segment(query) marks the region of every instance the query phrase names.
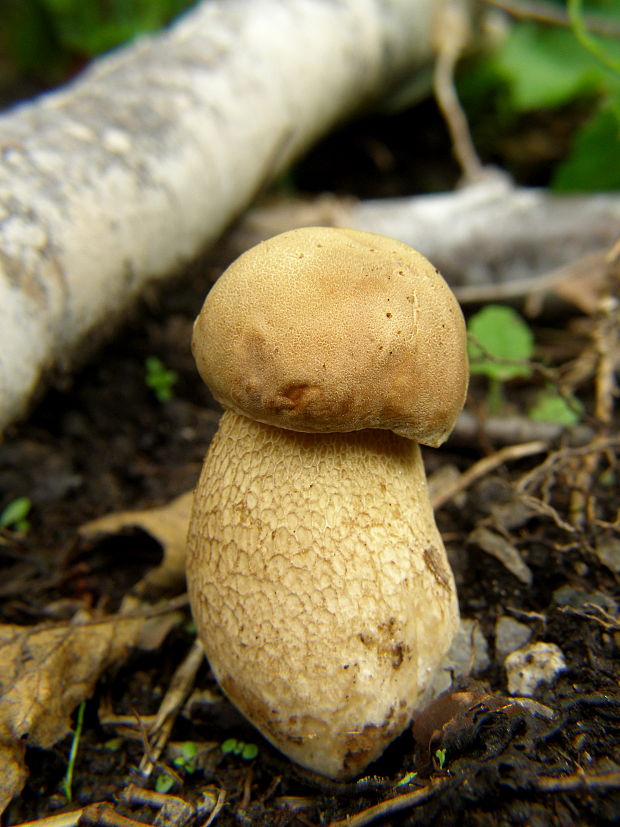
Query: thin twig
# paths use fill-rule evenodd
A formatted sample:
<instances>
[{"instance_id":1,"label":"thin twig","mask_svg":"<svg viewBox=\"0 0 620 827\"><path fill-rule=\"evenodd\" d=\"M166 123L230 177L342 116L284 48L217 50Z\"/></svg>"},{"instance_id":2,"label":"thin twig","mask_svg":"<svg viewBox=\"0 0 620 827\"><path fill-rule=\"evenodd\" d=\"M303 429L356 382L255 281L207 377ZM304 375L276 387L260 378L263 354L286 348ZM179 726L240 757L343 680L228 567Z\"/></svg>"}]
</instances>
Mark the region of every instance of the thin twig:
<instances>
[{"instance_id":1,"label":"thin twig","mask_svg":"<svg viewBox=\"0 0 620 827\"><path fill-rule=\"evenodd\" d=\"M608 631L620 631L620 623L601 607L596 604L586 603L584 607L591 611L583 611L570 606L562 606L558 609L561 613L568 614L596 622ZM597 611L602 617L597 616Z\"/></svg>"},{"instance_id":2,"label":"thin twig","mask_svg":"<svg viewBox=\"0 0 620 827\"><path fill-rule=\"evenodd\" d=\"M522 458L544 452L548 449L547 443L543 441L535 441L505 447L492 454L481 459L464 472L450 485L433 497L432 504L434 509L438 509L455 496L466 489L475 482L505 462Z\"/></svg>"},{"instance_id":3,"label":"thin twig","mask_svg":"<svg viewBox=\"0 0 620 827\"><path fill-rule=\"evenodd\" d=\"M544 23L570 28L571 24L569 17L565 9L557 5L541 0L484 0L487 4L498 8L514 17L522 19L529 19ZM613 18L585 14L583 17L587 30L592 33L610 37L620 37L620 27Z\"/></svg>"},{"instance_id":4,"label":"thin twig","mask_svg":"<svg viewBox=\"0 0 620 827\"><path fill-rule=\"evenodd\" d=\"M250 802L251 798L251 790L253 778L253 768L250 766L246 772L243 784L243 794L238 809L245 810Z\"/></svg>"},{"instance_id":5,"label":"thin twig","mask_svg":"<svg viewBox=\"0 0 620 827\"><path fill-rule=\"evenodd\" d=\"M521 477L516 486L518 491L527 491L537 484L545 472L564 464L568 459L582 457L594 452L601 452L620 445L620 436L615 436L597 438L587 445L561 448L551 454L539 465Z\"/></svg>"},{"instance_id":6,"label":"thin twig","mask_svg":"<svg viewBox=\"0 0 620 827\"><path fill-rule=\"evenodd\" d=\"M149 731L149 735L155 735L155 740L150 749L142 758L139 769L142 774L147 777L151 774L155 764L159 759L167 742L178 713L186 699L193 685L198 670L204 661L204 652L200 643L196 638L184 660L174 673L167 692L163 699L156 717Z\"/></svg>"},{"instance_id":7,"label":"thin twig","mask_svg":"<svg viewBox=\"0 0 620 827\"><path fill-rule=\"evenodd\" d=\"M219 813L222 809L225 803L226 799L226 794L225 790L221 789L218 793L218 797L217 802L209 817L203 826L204 827L209 827L215 820Z\"/></svg>"},{"instance_id":8,"label":"thin twig","mask_svg":"<svg viewBox=\"0 0 620 827\"><path fill-rule=\"evenodd\" d=\"M188 808L193 813L194 807L183 799L179 797L143 788L133 783L123 789L119 797L122 801L134 805L140 805L145 804L157 809L173 806L180 809Z\"/></svg>"},{"instance_id":9,"label":"thin twig","mask_svg":"<svg viewBox=\"0 0 620 827\"><path fill-rule=\"evenodd\" d=\"M426 787L394 797L366 809L355 815L346 817L345 819L331 822L329 827L363 827L384 816L393 814L416 806L425 801L443 788L448 786L448 782L445 778L432 780Z\"/></svg>"},{"instance_id":10,"label":"thin twig","mask_svg":"<svg viewBox=\"0 0 620 827\"><path fill-rule=\"evenodd\" d=\"M74 811L49 816L39 819L31 821L23 822L14 827L76 827L84 809L84 807Z\"/></svg>"},{"instance_id":11,"label":"thin twig","mask_svg":"<svg viewBox=\"0 0 620 827\"><path fill-rule=\"evenodd\" d=\"M584 772L579 772L569 776L555 777L543 776L535 780L534 785L536 788L544 792L559 792L596 789L620 788L620 771L611 771L611 772L594 775L589 775Z\"/></svg>"},{"instance_id":12,"label":"thin twig","mask_svg":"<svg viewBox=\"0 0 620 827\"><path fill-rule=\"evenodd\" d=\"M609 294L599 302L599 309L592 333L594 351L596 355L595 376L595 416L603 426L604 432L608 432L613 416L615 399L617 394L616 371L620 341L618 323L620 319L619 303L616 297ZM598 470L601 459L601 451L591 451L578 466L573 490L571 494L570 511L571 521L580 528L587 520L591 523L595 518L595 511L592 493L592 481Z\"/></svg>"},{"instance_id":13,"label":"thin twig","mask_svg":"<svg viewBox=\"0 0 620 827\"><path fill-rule=\"evenodd\" d=\"M576 532L577 528L572 522L568 522L562 518L558 511L547 501L530 495L522 494L520 500L523 504L529 506L534 511L545 515L551 517L558 527L571 534Z\"/></svg>"},{"instance_id":14,"label":"thin twig","mask_svg":"<svg viewBox=\"0 0 620 827\"><path fill-rule=\"evenodd\" d=\"M468 15L461 0L444 0L437 16L435 43L437 54L433 75L433 83L434 93L450 134L454 153L466 180L471 182L479 180L484 176L484 169L475 150L466 116L460 102L455 88L454 77L456 65L466 46L470 36Z\"/></svg>"},{"instance_id":15,"label":"thin twig","mask_svg":"<svg viewBox=\"0 0 620 827\"><path fill-rule=\"evenodd\" d=\"M89 824L96 825L99 827L145 827L145 822L138 821L124 816L119 813L110 805L106 803L97 803L85 807L78 822L79 827Z\"/></svg>"}]
</instances>

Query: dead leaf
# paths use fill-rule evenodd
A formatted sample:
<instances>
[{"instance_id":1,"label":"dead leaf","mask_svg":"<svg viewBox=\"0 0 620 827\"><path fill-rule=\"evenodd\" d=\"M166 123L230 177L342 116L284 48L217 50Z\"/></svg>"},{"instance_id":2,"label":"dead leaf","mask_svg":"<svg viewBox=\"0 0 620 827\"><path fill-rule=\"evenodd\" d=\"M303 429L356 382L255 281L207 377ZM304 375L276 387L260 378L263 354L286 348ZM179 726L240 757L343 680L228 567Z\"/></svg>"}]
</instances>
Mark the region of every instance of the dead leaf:
<instances>
[{"instance_id":1,"label":"dead leaf","mask_svg":"<svg viewBox=\"0 0 620 827\"><path fill-rule=\"evenodd\" d=\"M494 531L483 526L479 526L468 536L468 542L476 545L482 550L498 559L513 575L526 585L531 585L533 578L532 572L523 560L517 548L502 536Z\"/></svg>"},{"instance_id":2,"label":"dead leaf","mask_svg":"<svg viewBox=\"0 0 620 827\"><path fill-rule=\"evenodd\" d=\"M0 815L2 814L13 798L20 791L24 785L28 774L25 765L25 745L15 740L0 722Z\"/></svg>"},{"instance_id":3,"label":"dead leaf","mask_svg":"<svg viewBox=\"0 0 620 827\"><path fill-rule=\"evenodd\" d=\"M154 615L152 611L139 615L117 615L97 620L82 613L69 623L28 627L0 624L0 814L23 786L26 776L24 761L24 744L46 748L50 747L70 730L70 714L79 703L90 696L99 677L110 665L124 661L133 647L143 645L145 629L151 642L157 644L178 620L179 614L171 612ZM159 634L153 637L153 622L159 627Z\"/></svg>"},{"instance_id":4,"label":"dead leaf","mask_svg":"<svg viewBox=\"0 0 620 827\"><path fill-rule=\"evenodd\" d=\"M481 725L490 714L509 711L515 706L514 701L497 694L488 693L482 684L473 683L471 689L456 691L448 690L432 701L427 707L417 712L412 725L412 732L415 740L430 763L437 748L450 744L450 753L453 758L464 746L475 738Z\"/></svg>"},{"instance_id":5,"label":"dead leaf","mask_svg":"<svg viewBox=\"0 0 620 827\"><path fill-rule=\"evenodd\" d=\"M185 571L186 539L193 498L193 490L179 496L165 506L142 510L116 512L85 524L80 529L80 533L83 537L91 539L98 535L120 533L130 528L139 528L145 531L161 544L163 551L163 559L160 565L148 572L132 591L139 595L181 592L185 586Z\"/></svg>"}]
</instances>

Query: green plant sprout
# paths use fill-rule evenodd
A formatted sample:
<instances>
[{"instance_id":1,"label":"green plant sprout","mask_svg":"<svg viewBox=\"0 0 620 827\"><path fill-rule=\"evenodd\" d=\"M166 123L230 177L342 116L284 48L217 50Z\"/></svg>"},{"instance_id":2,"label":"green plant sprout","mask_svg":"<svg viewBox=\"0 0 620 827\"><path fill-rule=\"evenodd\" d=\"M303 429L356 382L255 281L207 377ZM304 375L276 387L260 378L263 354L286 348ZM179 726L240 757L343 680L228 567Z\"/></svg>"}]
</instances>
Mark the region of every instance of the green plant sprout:
<instances>
[{"instance_id":1,"label":"green plant sprout","mask_svg":"<svg viewBox=\"0 0 620 827\"><path fill-rule=\"evenodd\" d=\"M583 113L583 121L571 138L569 151L552 166L550 186L553 191L576 191L616 190L620 185L620 167L616 161L620 148L620 38L612 36L620 21L620 4L615 0L568 0L567 9L570 28L532 20L513 22L497 49L485 53L460 70L459 84L466 108L481 140L488 144L501 138L524 114L543 109L553 111L571 104Z\"/></svg>"},{"instance_id":2,"label":"green plant sprout","mask_svg":"<svg viewBox=\"0 0 620 827\"><path fill-rule=\"evenodd\" d=\"M517 377L530 377L536 371L549 379L553 374L543 366L531 362L534 349L534 340L532 332L520 315L510 307L499 305L488 305L469 319L467 328L469 334L468 349L471 373L486 375L489 382L487 404L490 415L499 415L504 405L503 383ZM573 426L580 421L583 410L581 403L571 394L558 392L551 381L545 389L539 392L535 403L528 413L530 420L541 422L548 422L566 427Z\"/></svg>"},{"instance_id":3,"label":"green plant sprout","mask_svg":"<svg viewBox=\"0 0 620 827\"><path fill-rule=\"evenodd\" d=\"M196 759L199 749L197 744L192 741L186 741L180 745L178 754L173 758L172 763L174 767L184 771L185 774L190 775L196 771L197 767ZM171 771L165 771L156 778L155 785L155 789L157 793L165 794L169 792L179 778L176 774Z\"/></svg>"},{"instance_id":4,"label":"green plant sprout","mask_svg":"<svg viewBox=\"0 0 620 827\"><path fill-rule=\"evenodd\" d=\"M72 802L72 784L75 764L77 756L79 743L83 727L84 713L86 703L84 699L78 707L76 723L70 750L66 773L62 783L63 790L67 803Z\"/></svg>"},{"instance_id":5,"label":"green plant sprout","mask_svg":"<svg viewBox=\"0 0 620 827\"><path fill-rule=\"evenodd\" d=\"M145 367L146 375L145 380L146 384L155 394L158 400L163 403L172 399L173 395L173 387L178 378L178 374L174 371L167 368L160 359L154 356L149 356L145 361Z\"/></svg>"},{"instance_id":6,"label":"green plant sprout","mask_svg":"<svg viewBox=\"0 0 620 827\"><path fill-rule=\"evenodd\" d=\"M175 783L175 778L171 775L165 774L161 774L156 778L155 785L155 791L161 794L165 794L169 792Z\"/></svg>"},{"instance_id":7,"label":"green plant sprout","mask_svg":"<svg viewBox=\"0 0 620 827\"><path fill-rule=\"evenodd\" d=\"M600 473L599 480L600 484L606 487L610 487L616 485L616 474L613 469L609 468Z\"/></svg>"},{"instance_id":8,"label":"green plant sprout","mask_svg":"<svg viewBox=\"0 0 620 827\"><path fill-rule=\"evenodd\" d=\"M444 769L446 758L446 749L437 749L435 753L435 757L438 766L440 770Z\"/></svg>"},{"instance_id":9,"label":"green plant sprout","mask_svg":"<svg viewBox=\"0 0 620 827\"><path fill-rule=\"evenodd\" d=\"M567 427L573 426L580 421L582 408L581 403L575 398L571 396L569 400L560 395L552 388L547 388L539 393L535 403L528 413L529 418L538 422L549 422Z\"/></svg>"},{"instance_id":10,"label":"green plant sprout","mask_svg":"<svg viewBox=\"0 0 620 827\"><path fill-rule=\"evenodd\" d=\"M184 770L186 773L191 774L195 772L196 768L196 757L198 753L198 747L196 743L192 741L187 741L182 744L180 748L180 754L173 759L174 766Z\"/></svg>"},{"instance_id":11,"label":"green plant sprout","mask_svg":"<svg viewBox=\"0 0 620 827\"><path fill-rule=\"evenodd\" d=\"M233 738L229 738L222 743L220 747L223 753L238 755L244 760L251 761L258 755L259 750L257 745L252 743L246 743Z\"/></svg>"},{"instance_id":12,"label":"green plant sprout","mask_svg":"<svg viewBox=\"0 0 620 827\"><path fill-rule=\"evenodd\" d=\"M468 348L471 374L485 374L489 383L487 401L490 414L498 414L504 405L503 383L517 377L530 377L533 369L526 362L533 356L534 342L531 330L518 313L508 306L498 305L488 305L469 319L467 327L469 335Z\"/></svg>"},{"instance_id":13,"label":"green plant sprout","mask_svg":"<svg viewBox=\"0 0 620 827\"><path fill-rule=\"evenodd\" d=\"M0 529L6 528L15 530L23 534L27 533L30 528L30 524L27 518L32 506L31 500L26 497L20 497L13 500L4 508L0 514Z\"/></svg>"}]
</instances>

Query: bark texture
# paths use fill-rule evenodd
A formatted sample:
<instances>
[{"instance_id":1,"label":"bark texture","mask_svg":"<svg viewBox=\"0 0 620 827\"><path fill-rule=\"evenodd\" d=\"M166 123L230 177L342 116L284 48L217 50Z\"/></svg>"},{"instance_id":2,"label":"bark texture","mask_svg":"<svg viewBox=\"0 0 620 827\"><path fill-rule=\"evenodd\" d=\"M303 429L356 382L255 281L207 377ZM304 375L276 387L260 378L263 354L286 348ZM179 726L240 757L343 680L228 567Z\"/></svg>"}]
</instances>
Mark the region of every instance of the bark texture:
<instances>
[{"instance_id":1,"label":"bark texture","mask_svg":"<svg viewBox=\"0 0 620 827\"><path fill-rule=\"evenodd\" d=\"M419 251L435 265L457 293L459 299L478 288L532 280L532 288L540 277L572 264L583 256L610 248L620 234L620 196L616 193L556 195L544 189L516 187L502 172L490 170L482 180L451 192L397 198L373 199L359 202L327 196L294 205L288 203L250 209L226 238L224 257L231 259L265 238L301 226L336 226L353 228L386 235L404 242Z\"/></svg>"},{"instance_id":2,"label":"bark texture","mask_svg":"<svg viewBox=\"0 0 620 827\"><path fill-rule=\"evenodd\" d=\"M212 242L251 199L256 190L330 128L432 59L433 0L213 0L204 2L161 35L139 41L100 60L66 88L8 112L0 120L0 430L22 413L47 371L66 368L103 332L148 282L170 275Z\"/></svg>"}]
</instances>

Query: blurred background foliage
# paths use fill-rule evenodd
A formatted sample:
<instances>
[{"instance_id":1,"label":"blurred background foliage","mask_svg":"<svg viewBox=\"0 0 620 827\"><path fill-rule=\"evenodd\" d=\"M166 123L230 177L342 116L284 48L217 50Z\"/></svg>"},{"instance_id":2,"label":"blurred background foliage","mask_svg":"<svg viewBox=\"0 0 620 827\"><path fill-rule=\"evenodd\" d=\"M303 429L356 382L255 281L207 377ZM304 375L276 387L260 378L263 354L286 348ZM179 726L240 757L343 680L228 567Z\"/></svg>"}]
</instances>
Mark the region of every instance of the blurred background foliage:
<instances>
[{"instance_id":1,"label":"blurred background foliage","mask_svg":"<svg viewBox=\"0 0 620 827\"><path fill-rule=\"evenodd\" d=\"M504 3L480 0L481 9L502 16L493 48L461 62L457 79L459 91L472 128L475 143L485 163L495 163L507 169L521 184L548 185L558 191L620 189L620 0L511 0ZM156 31L193 4L196 0L0 0L0 105L6 105L55 86L78 72L91 58L143 34ZM509 7L508 15L497 6Z\"/></svg>"},{"instance_id":2,"label":"blurred background foliage","mask_svg":"<svg viewBox=\"0 0 620 827\"><path fill-rule=\"evenodd\" d=\"M476 142L483 155L503 144L518 173L520 155L553 160L549 183L556 191L616 189L620 187L620 0L569 0L565 2L517 2L505 4L524 13L524 18L513 18L497 48L464 64L459 75L459 91L470 120ZM510 135L521 134L520 146L511 146ZM528 135L521 127L529 123L533 127Z\"/></svg>"},{"instance_id":3,"label":"blurred background foliage","mask_svg":"<svg viewBox=\"0 0 620 827\"><path fill-rule=\"evenodd\" d=\"M60 83L84 66L89 59L129 41L137 36L159 30L197 0L0 0L0 94L3 100L8 100L15 95L26 97L32 91L48 89Z\"/></svg>"}]
</instances>

